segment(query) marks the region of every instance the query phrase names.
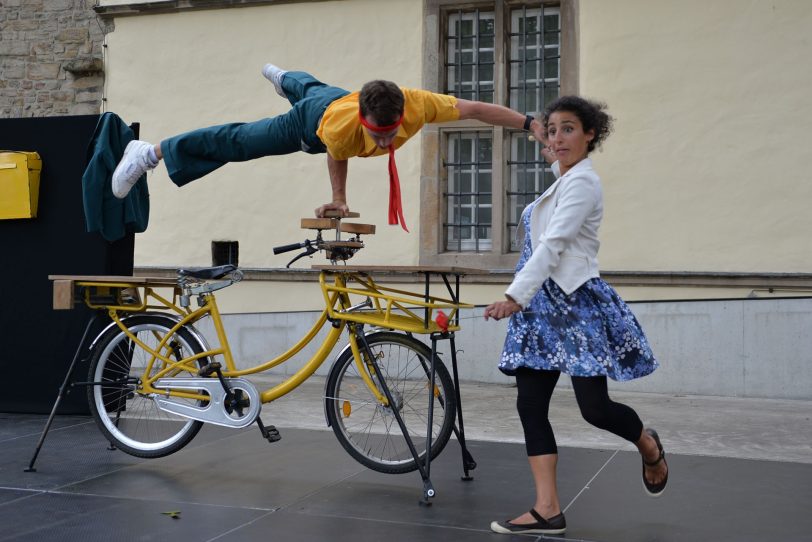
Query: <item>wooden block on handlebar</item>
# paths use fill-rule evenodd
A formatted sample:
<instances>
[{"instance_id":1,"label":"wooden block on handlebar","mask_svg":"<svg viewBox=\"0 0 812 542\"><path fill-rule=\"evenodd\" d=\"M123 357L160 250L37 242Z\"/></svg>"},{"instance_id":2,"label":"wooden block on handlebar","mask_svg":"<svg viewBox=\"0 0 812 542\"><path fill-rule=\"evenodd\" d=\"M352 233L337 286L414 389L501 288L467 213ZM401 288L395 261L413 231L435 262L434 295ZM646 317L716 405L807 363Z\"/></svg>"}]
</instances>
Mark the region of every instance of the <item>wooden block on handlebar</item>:
<instances>
[{"instance_id":1,"label":"wooden block on handlebar","mask_svg":"<svg viewBox=\"0 0 812 542\"><path fill-rule=\"evenodd\" d=\"M338 220L331 218L301 218L301 229L314 229L318 230L331 229L335 229L338 223Z\"/></svg>"},{"instance_id":2,"label":"wooden block on handlebar","mask_svg":"<svg viewBox=\"0 0 812 542\"><path fill-rule=\"evenodd\" d=\"M359 218L361 213L355 212L347 212L346 216L342 216L338 211L333 209L324 211L324 218Z\"/></svg>"},{"instance_id":3,"label":"wooden block on handlebar","mask_svg":"<svg viewBox=\"0 0 812 542\"><path fill-rule=\"evenodd\" d=\"M358 234L375 234L375 225L367 224L349 223L341 222L334 218L301 218L301 229L308 229L322 230L335 229L340 223L341 231L345 233Z\"/></svg>"},{"instance_id":4,"label":"wooden block on handlebar","mask_svg":"<svg viewBox=\"0 0 812 542\"><path fill-rule=\"evenodd\" d=\"M375 225L369 224L352 223L348 223L342 222L340 227L342 232L354 234L368 234L370 235L375 233L376 229Z\"/></svg>"},{"instance_id":5,"label":"wooden block on handlebar","mask_svg":"<svg viewBox=\"0 0 812 542\"><path fill-rule=\"evenodd\" d=\"M326 250L330 250L336 248L354 248L359 249L364 247L363 243L359 241L323 241L323 246Z\"/></svg>"}]
</instances>

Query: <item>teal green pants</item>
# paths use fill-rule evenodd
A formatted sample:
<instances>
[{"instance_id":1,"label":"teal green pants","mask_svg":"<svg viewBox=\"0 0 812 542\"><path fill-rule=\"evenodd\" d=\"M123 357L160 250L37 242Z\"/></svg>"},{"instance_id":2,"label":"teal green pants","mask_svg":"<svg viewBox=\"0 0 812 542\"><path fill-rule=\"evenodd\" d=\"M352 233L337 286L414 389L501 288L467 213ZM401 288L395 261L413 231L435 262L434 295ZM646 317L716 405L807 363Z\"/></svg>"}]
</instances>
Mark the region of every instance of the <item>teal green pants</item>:
<instances>
[{"instance_id":1,"label":"teal green pants","mask_svg":"<svg viewBox=\"0 0 812 542\"><path fill-rule=\"evenodd\" d=\"M300 151L315 154L326 152L326 148L316 134L322 115L330 103L348 94L346 90L324 84L305 72L287 72L282 81L282 87L292 107L286 114L249 123L232 123L194 130L161 141L161 149L169 176L177 186L182 186L207 174L230 162L246 161L266 156L288 154Z\"/></svg>"}]
</instances>

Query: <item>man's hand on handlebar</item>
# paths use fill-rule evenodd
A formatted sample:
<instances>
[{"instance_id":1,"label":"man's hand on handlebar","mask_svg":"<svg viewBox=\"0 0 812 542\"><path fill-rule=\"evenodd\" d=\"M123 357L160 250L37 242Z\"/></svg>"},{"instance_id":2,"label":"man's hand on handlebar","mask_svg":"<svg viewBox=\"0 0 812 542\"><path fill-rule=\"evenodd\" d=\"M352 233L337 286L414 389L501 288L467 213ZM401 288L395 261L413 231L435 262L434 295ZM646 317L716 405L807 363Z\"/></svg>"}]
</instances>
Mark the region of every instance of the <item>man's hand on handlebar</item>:
<instances>
[{"instance_id":1,"label":"man's hand on handlebar","mask_svg":"<svg viewBox=\"0 0 812 542\"><path fill-rule=\"evenodd\" d=\"M330 210L334 210L340 212L341 216L344 217L350 212L348 207L345 201L333 201L333 202L325 204L317 208L315 212L316 217L323 217L326 211Z\"/></svg>"}]
</instances>

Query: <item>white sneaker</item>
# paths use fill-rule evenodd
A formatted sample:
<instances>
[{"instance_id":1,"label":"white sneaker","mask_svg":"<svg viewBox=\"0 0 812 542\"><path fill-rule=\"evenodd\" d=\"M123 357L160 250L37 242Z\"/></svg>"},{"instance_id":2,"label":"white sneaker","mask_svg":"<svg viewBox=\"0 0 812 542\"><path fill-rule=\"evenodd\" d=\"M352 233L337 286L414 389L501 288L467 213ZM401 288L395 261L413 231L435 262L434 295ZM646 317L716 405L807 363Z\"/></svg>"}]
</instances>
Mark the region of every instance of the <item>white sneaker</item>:
<instances>
[{"instance_id":1,"label":"white sneaker","mask_svg":"<svg viewBox=\"0 0 812 542\"><path fill-rule=\"evenodd\" d=\"M277 93L284 98L288 98L287 97L282 87L282 80L287 72L287 70L283 70L275 65L268 63L263 67L262 72L263 76L273 84Z\"/></svg>"},{"instance_id":2,"label":"white sneaker","mask_svg":"<svg viewBox=\"0 0 812 542\"><path fill-rule=\"evenodd\" d=\"M135 184L146 172L155 168L159 164L150 158L150 149L154 146L148 142L137 140L132 140L126 147L123 155L112 176L112 191L117 198L122 199L126 196Z\"/></svg>"}]
</instances>

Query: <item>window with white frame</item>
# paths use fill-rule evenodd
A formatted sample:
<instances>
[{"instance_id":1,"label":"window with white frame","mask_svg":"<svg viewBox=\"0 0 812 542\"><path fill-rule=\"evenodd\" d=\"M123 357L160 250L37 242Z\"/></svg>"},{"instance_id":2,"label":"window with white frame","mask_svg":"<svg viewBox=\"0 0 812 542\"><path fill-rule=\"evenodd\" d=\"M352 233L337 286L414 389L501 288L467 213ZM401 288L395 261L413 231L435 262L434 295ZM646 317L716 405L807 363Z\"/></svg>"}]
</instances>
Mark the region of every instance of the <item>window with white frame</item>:
<instances>
[{"instance_id":1,"label":"window with white frame","mask_svg":"<svg viewBox=\"0 0 812 542\"><path fill-rule=\"evenodd\" d=\"M452 0L427 0L427 13L436 16L436 52L426 51L426 58L436 60L438 91L464 99L503 104L519 112L535 115L562 92L562 6L567 0L559 2L500 0L489 2L463 2ZM439 261L446 254L457 263L466 254L491 256L495 266L520 249L520 221L522 210L555 181L554 175L539 153L539 142L529 141L527 132L494 127L470 120L439 125L437 169L438 213L435 218L440 230L435 241L427 234L422 261Z\"/></svg>"}]
</instances>

